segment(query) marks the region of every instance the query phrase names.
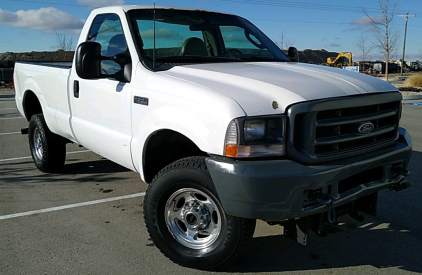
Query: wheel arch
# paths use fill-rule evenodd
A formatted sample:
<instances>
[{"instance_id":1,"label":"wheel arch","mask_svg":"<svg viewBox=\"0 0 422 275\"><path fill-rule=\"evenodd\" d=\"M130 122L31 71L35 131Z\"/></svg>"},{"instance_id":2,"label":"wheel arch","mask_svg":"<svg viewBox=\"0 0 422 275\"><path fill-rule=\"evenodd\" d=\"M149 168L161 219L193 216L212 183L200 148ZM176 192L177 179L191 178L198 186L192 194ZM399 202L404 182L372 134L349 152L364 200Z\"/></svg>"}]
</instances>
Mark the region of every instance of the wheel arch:
<instances>
[{"instance_id":1,"label":"wheel arch","mask_svg":"<svg viewBox=\"0 0 422 275\"><path fill-rule=\"evenodd\" d=\"M207 152L203 152L191 139L180 133L169 129L162 129L151 134L147 139L145 143L142 158L142 169L145 182L150 183L155 175L163 168L175 161L186 157L195 156L208 156Z\"/></svg>"},{"instance_id":2,"label":"wheel arch","mask_svg":"<svg viewBox=\"0 0 422 275\"><path fill-rule=\"evenodd\" d=\"M26 90L23 98L22 105L26 120L28 121L31 119L32 115L36 114L43 113L43 111L41 103L36 94L31 90Z\"/></svg>"}]
</instances>

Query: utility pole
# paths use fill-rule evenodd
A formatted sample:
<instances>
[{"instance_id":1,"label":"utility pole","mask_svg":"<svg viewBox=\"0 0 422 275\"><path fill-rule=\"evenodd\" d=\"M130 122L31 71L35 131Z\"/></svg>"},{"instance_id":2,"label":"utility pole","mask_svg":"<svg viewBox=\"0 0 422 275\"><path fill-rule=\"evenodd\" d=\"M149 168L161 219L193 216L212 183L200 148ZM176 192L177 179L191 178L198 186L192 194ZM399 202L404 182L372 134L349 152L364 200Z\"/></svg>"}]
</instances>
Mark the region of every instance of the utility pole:
<instances>
[{"instance_id":1,"label":"utility pole","mask_svg":"<svg viewBox=\"0 0 422 275\"><path fill-rule=\"evenodd\" d=\"M415 17L416 15L417 14L409 15L409 13L408 11L406 15L398 15L401 17L405 17L405 29L404 38L403 49L403 53L401 65L401 75L403 75L403 70L405 59L404 61L405 55L405 50L406 40L407 30L408 18L411 17Z\"/></svg>"}]
</instances>

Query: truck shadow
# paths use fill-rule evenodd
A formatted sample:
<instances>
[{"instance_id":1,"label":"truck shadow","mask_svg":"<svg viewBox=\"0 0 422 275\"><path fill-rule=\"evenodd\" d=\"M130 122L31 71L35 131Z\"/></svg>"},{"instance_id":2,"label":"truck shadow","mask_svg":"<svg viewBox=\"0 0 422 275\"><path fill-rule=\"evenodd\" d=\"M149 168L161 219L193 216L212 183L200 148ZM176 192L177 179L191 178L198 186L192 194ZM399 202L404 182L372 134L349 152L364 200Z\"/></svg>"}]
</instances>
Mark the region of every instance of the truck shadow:
<instances>
[{"instance_id":1,"label":"truck shadow","mask_svg":"<svg viewBox=\"0 0 422 275\"><path fill-rule=\"evenodd\" d=\"M363 222L356 221L347 216L340 217L340 226L329 226L332 232L325 238L319 237L312 233L309 237L307 246L303 246L283 236L259 236L252 239L246 251L238 261L224 271L232 273L237 272L245 273L293 271L307 271L349 267L369 266L374 268L373 272L377 273L384 268L396 268L411 272L422 273L421 249L422 245L422 203L420 196L422 192L422 173L420 167L422 160L422 153L414 151L409 166L411 173L409 179L412 184L411 189L398 192L380 191L377 216L373 217L366 215ZM364 267L367 273L372 270ZM364 270L359 267L358 272Z\"/></svg>"},{"instance_id":2,"label":"truck shadow","mask_svg":"<svg viewBox=\"0 0 422 275\"><path fill-rule=\"evenodd\" d=\"M113 182L127 179L129 175L131 171L106 159L98 159L100 160L73 162L65 165L60 173L44 173L37 171L32 161L24 161L17 163L8 163L0 164L0 185L8 185L12 183L25 184L68 182L86 183L87 182Z\"/></svg>"},{"instance_id":3,"label":"truck shadow","mask_svg":"<svg viewBox=\"0 0 422 275\"><path fill-rule=\"evenodd\" d=\"M369 219L367 223L353 229L341 225L337 233L333 233L325 238L314 236L306 248L282 236L259 237L252 240L247 251L235 265L225 271L229 272L253 273L257 272L304 271L361 266L372 266L377 269L388 268L397 268L418 273L422 273L422 265L420 258L421 239L403 230L398 230L374 220Z\"/></svg>"},{"instance_id":4,"label":"truck shadow","mask_svg":"<svg viewBox=\"0 0 422 275\"><path fill-rule=\"evenodd\" d=\"M105 159L101 159L99 160L91 161L66 164L65 165L60 173L61 174L72 174L76 175L81 174L92 174L115 173L126 172L131 171L124 167Z\"/></svg>"}]
</instances>

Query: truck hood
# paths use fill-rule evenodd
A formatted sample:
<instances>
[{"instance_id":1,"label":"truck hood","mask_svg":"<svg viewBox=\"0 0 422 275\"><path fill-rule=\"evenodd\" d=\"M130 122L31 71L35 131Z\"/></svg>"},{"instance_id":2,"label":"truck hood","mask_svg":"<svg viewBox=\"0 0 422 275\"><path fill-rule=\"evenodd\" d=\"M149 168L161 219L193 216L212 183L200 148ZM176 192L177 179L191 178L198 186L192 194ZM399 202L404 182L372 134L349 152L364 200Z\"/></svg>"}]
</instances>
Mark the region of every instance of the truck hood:
<instances>
[{"instance_id":1,"label":"truck hood","mask_svg":"<svg viewBox=\"0 0 422 275\"><path fill-rule=\"evenodd\" d=\"M395 87L385 81L362 74L323 66L297 63L265 62L252 62L250 63L228 63L176 66L169 70L160 73L209 90L220 93L236 101L248 116L276 114L284 113L287 107L295 103L326 98L339 97L378 92L397 91Z\"/></svg>"}]
</instances>

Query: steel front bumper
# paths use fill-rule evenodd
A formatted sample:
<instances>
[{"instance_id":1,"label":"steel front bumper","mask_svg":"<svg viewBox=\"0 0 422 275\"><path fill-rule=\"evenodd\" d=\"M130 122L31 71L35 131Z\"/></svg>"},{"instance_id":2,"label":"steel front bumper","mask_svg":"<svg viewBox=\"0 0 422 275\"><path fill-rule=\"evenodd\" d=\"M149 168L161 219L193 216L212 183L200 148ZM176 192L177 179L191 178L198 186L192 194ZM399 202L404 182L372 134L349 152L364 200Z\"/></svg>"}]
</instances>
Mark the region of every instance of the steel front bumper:
<instances>
[{"instance_id":1,"label":"steel front bumper","mask_svg":"<svg viewBox=\"0 0 422 275\"><path fill-rule=\"evenodd\" d=\"M393 168L401 167L406 168L410 158L412 149L412 141L405 129L399 128L400 137L397 144L374 152L357 157L344 159L320 165L306 166L288 159L284 160L240 161L230 159L225 159L214 157L207 158L206 162L219 197L227 214L240 217L270 221L278 221L310 215L328 210L329 205L317 202L312 205L307 205L309 193L318 190L329 194L333 201L334 207L339 206L392 186L402 181L404 177L394 172ZM344 191L342 184L347 181L361 180L363 176L362 182L354 183L353 187ZM368 181L364 179L367 174L369 179L373 171L381 175L375 180Z\"/></svg>"}]
</instances>

